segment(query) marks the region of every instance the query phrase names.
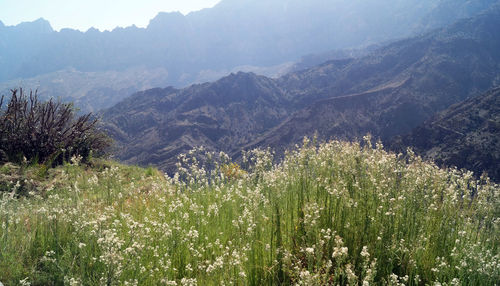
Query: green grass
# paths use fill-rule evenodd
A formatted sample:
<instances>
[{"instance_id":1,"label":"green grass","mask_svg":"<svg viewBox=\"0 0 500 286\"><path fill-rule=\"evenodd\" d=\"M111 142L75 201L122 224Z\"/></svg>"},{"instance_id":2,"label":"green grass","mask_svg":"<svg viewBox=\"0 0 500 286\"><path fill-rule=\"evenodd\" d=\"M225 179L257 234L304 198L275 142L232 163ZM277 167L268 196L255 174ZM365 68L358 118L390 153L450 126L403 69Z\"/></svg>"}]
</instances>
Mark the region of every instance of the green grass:
<instances>
[{"instance_id":1,"label":"green grass","mask_svg":"<svg viewBox=\"0 0 500 286\"><path fill-rule=\"evenodd\" d=\"M142 169L104 161L89 167L69 164L49 171L37 186L37 193L18 198L5 191L0 201L0 281L6 285L30 284L35 285L270 285L284 284L313 285L359 284L418 285L439 283L450 285L492 285L500 281L499 229L500 187L484 178L477 182L470 173L439 168L414 156L404 157L359 144L333 141L316 147L308 145L288 154L281 164L273 164L271 153L257 150L246 154L245 172L233 164L228 164L226 156L206 155L211 163L206 166L188 156L181 158L184 167L175 178L166 178L154 168ZM35 166L26 168L25 174L37 173ZM2 172L12 171L7 167L1 167Z\"/></svg>"}]
</instances>

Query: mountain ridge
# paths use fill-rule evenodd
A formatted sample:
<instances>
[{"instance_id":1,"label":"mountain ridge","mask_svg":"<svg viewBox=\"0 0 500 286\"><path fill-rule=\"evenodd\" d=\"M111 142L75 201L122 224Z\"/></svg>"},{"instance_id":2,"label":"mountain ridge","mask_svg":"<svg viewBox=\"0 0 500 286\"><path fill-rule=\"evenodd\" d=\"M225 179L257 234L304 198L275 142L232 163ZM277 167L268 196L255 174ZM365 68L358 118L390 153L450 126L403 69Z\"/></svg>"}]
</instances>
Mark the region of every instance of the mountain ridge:
<instances>
[{"instance_id":1,"label":"mountain ridge","mask_svg":"<svg viewBox=\"0 0 500 286\"><path fill-rule=\"evenodd\" d=\"M207 150L224 150L228 153L253 140L253 134L261 133L279 123L288 113L289 105L281 90L272 79L250 73L239 72L212 83L198 84L181 90L173 88L149 90L135 95L107 110L101 114L107 131L118 141L118 158L129 163L147 164L152 163L162 166L164 170L172 171L178 154L188 151L196 146L204 145Z\"/></svg>"},{"instance_id":2,"label":"mountain ridge","mask_svg":"<svg viewBox=\"0 0 500 286\"><path fill-rule=\"evenodd\" d=\"M322 94L323 98L341 96L350 94L363 93L388 84L405 81L407 86L406 90L399 90L399 94L393 94L391 98L383 99L387 102L395 103L403 98L401 91L411 95L415 101L420 101L422 116L416 116L417 121L421 121L435 112L445 108L451 104L460 101L481 91L485 91L500 82L497 66L500 61L500 56L496 49L500 47L500 40L487 34L475 39L468 37L456 37L463 32L453 32L458 27L463 27L465 32L469 27L481 27L485 31L493 29L491 23L475 25L486 18L499 25L496 16L500 17L500 9L493 9L487 16L478 16L473 20L463 21L441 31L411 39L399 41L377 51L366 57L348 62L339 69L335 62L326 63L317 67L302 72L302 74L312 74L321 80L320 90L313 90L312 102L320 98L317 94ZM350 80L363 78L354 85ZM442 95L432 96L429 92L438 92ZM387 139L396 134L386 134L383 139ZM311 98L306 94L300 94L304 98ZM328 68L333 71L328 78ZM296 79L296 73L289 77L294 77L292 81ZM414 104L407 99L406 104ZM408 127L400 132L409 131ZM290 80L284 83L290 86ZM421 96L427 96L424 100ZM373 134L379 136L382 134Z\"/></svg>"},{"instance_id":3,"label":"mountain ridge","mask_svg":"<svg viewBox=\"0 0 500 286\"><path fill-rule=\"evenodd\" d=\"M498 2L498 0L413 0L395 3L391 0L384 0L373 3L361 0L332 2L323 0L300 1L286 0L231 1L226 0L213 7L183 15L179 13L158 13L144 29L134 26L118 27L110 31L100 31L94 28L82 31L65 28L55 32L45 20L0 28L0 93L8 93L9 89L22 86L26 89L39 89L40 93L74 102L83 112L96 111L110 106L134 92L157 86L187 87L191 84L213 81L236 71L249 71L272 77L277 77L300 68L313 66L329 59L339 59L352 56L361 57L377 45L444 26L458 19L474 15ZM64 72L72 70L82 73L77 82L73 72L66 77ZM128 79L116 85L116 76ZM113 83L111 88L102 85L103 81ZM92 76L98 72L103 80L97 80ZM143 73L131 77L131 70ZM23 32L26 26L32 27L31 32ZM158 69L163 71L152 76ZM299 58L312 54L317 56ZM72 85L60 82L71 81Z\"/></svg>"},{"instance_id":4,"label":"mountain ridge","mask_svg":"<svg viewBox=\"0 0 500 286\"><path fill-rule=\"evenodd\" d=\"M375 5L358 1L333 5L325 0L303 1L232 1L224 0L211 8L183 15L177 12L157 14L146 28L129 27L100 32L90 29L85 32L68 29L53 31L48 22L43 19L8 27L1 33L15 47L29 39L37 41L36 49L25 52L14 48L5 50L14 57L8 58L10 67L0 71L0 80L31 76L71 67L81 71L98 71L129 68L142 64L152 68L161 67L168 69L170 73L169 83L176 86L188 83L182 74L193 74L205 69L219 70L245 65L269 66L283 63L313 52L357 46L410 35L420 26L420 31L438 27L442 24L431 25L422 19L430 16L434 10L450 6L453 2L442 0L437 3L429 0L395 4L390 1L380 1ZM465 12L452 13L448 23L459 18L472 15L498 2L494 0L476 0L477 7L470 7L465 0L455 1L455 6L462 7ZM38 27L41 31L17 35L14 31L26 26ZM46 31L51 31L47 37L43 36ZM345 25L357 21L358 25ZM348 31L340 27L350 27Z\"/></svg>"},{"instance_id":5,"label":"mountain ridge","mask_svg":"<svg viewBox=\"0 0 500 286\"><path fill-rule=\"evenodd\" d=\"M131 141L121 145L118 157L129 163L149 164L153 163L171 172L175 161L175 154L187 151L192 147L203 145L209 150L222 150L236 157L243 148L272 146L283 149L290 148L301 141L304 136L313 136L317 130L323 140L338 138L355 139L369 133L385 142L394 136L407 133L437 112L495 86L500 82L500 54L500 39L490 36L494 28L500 26L500 9L496 8L476 17L458 22L452 26L420 36L395 42L380 48L366 56L356 59L333 60L312 68L290 73L277 79L272 79L249 73L237 73L223 78L216 82L196 85L170 93L157 90L149 105L165 105L164 109L149 113L131 105L129 111L125 108L118 117L104 110L104 120L113 124L107 126L119 134L127 134L127 127L120 125L120 116L134 110L143 117L136 122L151 122L143 125L140 135L131 135ZM141 150L141 140L145 138L155 143Z\"/></svg>"}]
</instances>

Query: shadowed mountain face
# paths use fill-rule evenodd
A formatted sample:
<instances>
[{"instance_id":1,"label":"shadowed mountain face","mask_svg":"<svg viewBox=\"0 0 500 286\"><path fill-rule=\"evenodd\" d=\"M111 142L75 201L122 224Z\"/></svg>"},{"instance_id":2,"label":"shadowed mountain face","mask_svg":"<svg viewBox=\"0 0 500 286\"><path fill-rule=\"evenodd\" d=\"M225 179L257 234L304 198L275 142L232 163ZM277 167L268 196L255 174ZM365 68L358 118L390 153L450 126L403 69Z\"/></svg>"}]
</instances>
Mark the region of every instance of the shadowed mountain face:
<instances>
[{"instance_id":1,"label":"shadowed mountain face","mask_svg":"<svg viewBox=\"0 0 500 286\"><path fill-rule=\"evenodd\" d=\"M209 84L195 85L185 89L156 89L137 94L103 113L103 117L120 145L118 157L127 162L143 164L153 163L166 170L171 170L175 155L194 146L203 145L209 149L227 151L237 157L241 149L255 147L270 146L280 150L292 146L306 136L313 136L317 131L320 139L339 138L351 139L362 136L369 132L376 137L386 140L396 135L407 133L437 112L463 100L500 84L500 38L497 34L497 29L500 25L500 8L495 8L486 13L425 35L393 43L358 59L334 60L309 69L289 74L275 80L252 74L238 73Z\"/></svg>"},{"instance_id":2,"label":"shadowed mountain face","mask_svg":"<svg viewBox=\"0 0 500 286\"><path fill-rule=\"evenodd\" d=\"M436 112L444 109L453 104L500 84L500 38L494 30L500 25L500 13L498 8L488 13L470 20L462 21L445 29L423 36L397 42L382 48L361 59L328 62L320 66L288 75L277 80L285 89L297 106L313 103L290 116L287 120L254 142L252 146L272 146L278 149L286 148L300 141L304 135L313 136L316 130L322 139L336 138L351 139L359 138L369 132L376 137L386 140L396 135L406 133Z\"/></svg>"},{"instance_id":3,"label":"shadowed mountain face","mask_svg":"<svg viewBox=\"0 0 500 286\"><path fill-rule=\"evenodd\" d=\"M474 171L478 175L485 171L493 180L500 181L500 88L496 88L481 95L456 104L434 116L405 136L400 136L391 141L391 148L402 152L407 146L411 146L416 153L441 165L454 166Z\"/></svg>"},{"instance_id":4,"label":"shadowed mountain face","mask_svg":"<svg viewBox=\"0 0 500 286\"><path fill-rule=\"evenodd\" d=\"M217 79L233 71L244 70L264 73L268 75L280 73L288 66L284 63L295 61L303 55L340 49L364 46L416 34L449 24L457 19L471 16L489 7L499 0L408 0L404 1L384 0L307 0L223 0L212 8L184 15L177 13L161 13L151 20L147 28L128 27L102 32L92 28L85 32L67 29L55 33L47 21L42 19L12 27L0 25L0 91L22 85L26 88L35 88L39 86L42 91L49 94L56 88L55 97L62 95L65 99L82 102L80 107L86 110L108 107L133 91L154 86L185 86L192 83ZM114 82L108 90L91 73L97 73L106 82ZM97 93L108 99L93 105ZM82 74L71 73L65 77L68 70L74 70ZM125 77L127 81L119 81L116 77Z\"/></svg>"},{"instance_id":5,"label":"shadowed mountain face","mask_svg":"<svg viewBox=\"0 0 500 286\"><path fill-rule=\"evenodd\" d=\"M197 146L204 146L209 150L221 150L230 153L254 140L256 134L260 134L282 122L291 110L281 90L274 81L268 78L249 73L238 73L224 78L214 83L196 85L180 90L171 88L163 89L154 89L138 93L103 113L103 119L106 123L106 127L118 143L118 158L128 163L155 164L166 170L171 170L176 161L176 156Z\"/></svg>"}]
</instances>

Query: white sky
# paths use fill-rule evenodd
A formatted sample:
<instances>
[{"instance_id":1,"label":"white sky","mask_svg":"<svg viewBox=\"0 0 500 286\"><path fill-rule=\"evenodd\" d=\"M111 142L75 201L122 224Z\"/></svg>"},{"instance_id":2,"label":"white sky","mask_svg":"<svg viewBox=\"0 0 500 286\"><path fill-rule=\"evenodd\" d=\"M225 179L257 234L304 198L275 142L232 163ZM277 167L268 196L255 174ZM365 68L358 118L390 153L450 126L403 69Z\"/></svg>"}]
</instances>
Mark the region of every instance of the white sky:
<instances>
[{"instance_id":1,"label":"white sky","mask_svg":"<svg viewBox=\"0 0 500 286\"><path fill-rule=\"evenodd\" d=\"M35 20L39 18L43 18L49 21L54 30L59 30L62 28L71 28L85 31L92 27L102 30L111 30L116 27L126 27L134 24L139 27L146 27L151 19L155 17L159 12L164 12L179 11L184 14L213 6L221 0L0 0L0 20L6 25L16 25L22 22Z\"/></svg>"}]
</instances>

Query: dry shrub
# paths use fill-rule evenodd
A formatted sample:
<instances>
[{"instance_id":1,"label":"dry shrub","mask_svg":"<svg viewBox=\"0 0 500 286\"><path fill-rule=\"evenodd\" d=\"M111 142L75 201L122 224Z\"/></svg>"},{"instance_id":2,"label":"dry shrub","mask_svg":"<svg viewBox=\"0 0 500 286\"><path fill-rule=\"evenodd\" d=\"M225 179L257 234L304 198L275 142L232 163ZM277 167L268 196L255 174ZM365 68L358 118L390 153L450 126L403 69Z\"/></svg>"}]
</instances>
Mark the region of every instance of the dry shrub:
<instances>
[{"instance_id":1,"label":"dry shrub","mask_svg":"<svg viewBox=\"0 0 500 286\"><path fill-rule=\"evenodd\" d=\"M5 103L3 95L0 100L0 161L6 161L20 163L24 161L36 163L42 163L53 166L61 164L74 156L81 157L84 162L92 155L103 155L110 142L110 138L97 128L98 119L93 117L91 113L76 117L74 106L70 103L63 103L51 99L45 102L39 101L37 93L30 91L29 95L25 94L22 89L11 90L11 98Z\"/></svg>"}]
</instances>

